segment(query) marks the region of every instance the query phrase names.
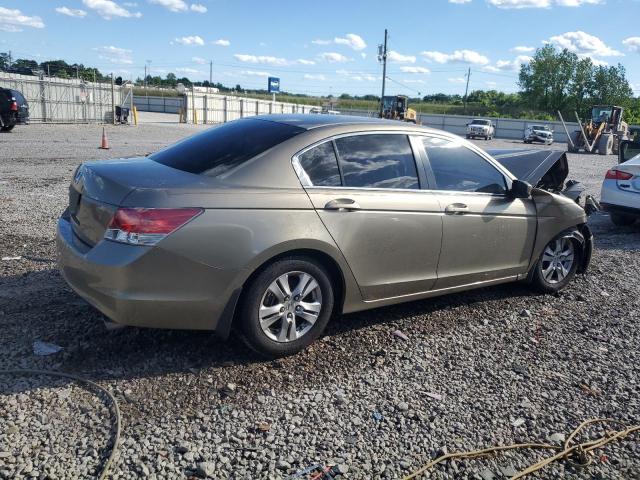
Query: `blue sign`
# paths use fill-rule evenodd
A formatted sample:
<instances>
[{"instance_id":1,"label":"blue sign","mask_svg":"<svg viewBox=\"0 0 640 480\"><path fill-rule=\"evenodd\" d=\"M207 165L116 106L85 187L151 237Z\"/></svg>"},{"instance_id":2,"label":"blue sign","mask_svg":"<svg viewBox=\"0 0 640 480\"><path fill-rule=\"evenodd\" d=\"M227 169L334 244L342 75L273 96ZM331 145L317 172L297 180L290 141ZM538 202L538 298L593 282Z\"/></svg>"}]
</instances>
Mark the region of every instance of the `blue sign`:
<instances>
[{"instance_id":1,"label":"blue sign","mask_svg":"<svg viewBox=\"0 0 640 480\"><path fill-rule=\"evenodd\" d=\"M280 91L280 79L276 77L269 77L268 80L268 92L271 93L279 93Z\"/></svg>"}]
</instances>

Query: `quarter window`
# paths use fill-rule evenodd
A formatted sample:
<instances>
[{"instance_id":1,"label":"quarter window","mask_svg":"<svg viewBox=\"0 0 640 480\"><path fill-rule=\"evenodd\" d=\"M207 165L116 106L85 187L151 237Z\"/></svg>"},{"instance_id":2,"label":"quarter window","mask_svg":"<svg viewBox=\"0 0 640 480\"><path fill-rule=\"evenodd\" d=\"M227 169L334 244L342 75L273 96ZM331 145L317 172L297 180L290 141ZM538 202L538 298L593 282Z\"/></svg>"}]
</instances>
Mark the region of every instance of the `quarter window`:
<instances>
[{"instance_id":1,"label":"quarter window","mask_svg":"<svg viewBox=\"0 0 640 480\"><path fill-rule=\"evenodd\" d=\"M372 134L343 137L335 140L342 172L344 185L350 187L389 188L419 189L419 182L413 153L406 135L394 134Z\"/></svg>"},{"instance_id":2,"label":"quarter window","mask_svg":"<svg viewBox=\"0 0 640 480\"><path fill-rule=\"evenodd\" d=\"M437 190L477 192L496 194L504 194L507 190L504 176L494 167L482 157L460 143L433 137L425 137L423 141L431 168L435 177Z\"/></svg>"},{"instance_id":3,"label":"quarter window","mask_svg":"<svg viewBox=\"0 0 640 480\"><path fill-rule=\"evenodd\" d=\"M317 186L341 186L342 184L336 155L331 140L309 150L298 156L299 163L308 177L312 185Z\"/></svg>"}]
</instances>

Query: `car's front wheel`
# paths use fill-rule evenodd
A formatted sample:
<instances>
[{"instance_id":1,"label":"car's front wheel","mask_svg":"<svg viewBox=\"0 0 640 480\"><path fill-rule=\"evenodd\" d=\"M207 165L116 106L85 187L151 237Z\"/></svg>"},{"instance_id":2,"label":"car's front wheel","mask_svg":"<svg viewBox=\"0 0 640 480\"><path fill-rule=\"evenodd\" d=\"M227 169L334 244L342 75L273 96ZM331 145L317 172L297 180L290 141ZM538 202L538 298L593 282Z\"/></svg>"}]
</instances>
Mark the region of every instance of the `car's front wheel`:
<instances>
[{"instance_id":1,"label":"car's front wheel","mask_svg":"<svg viewBox=\"0 0 640 480\"><path fill-rule=\"evenodd\" d=\"M0 131L5 132L10 132L16 126L14 125L7 125L9 126L4 126L0 128Z\"/></svg>"},{"instance_id":2,"label":"car's front wheel","mask_svg":"<svg viewBox=\"0 0 640 480\"><path fill-rule=\"evenodd\" d=\"M332 314L334 303L334 293L328 273L320 264L313 260L303 257L293 257L275 261L262 270L249 284L241 304L240 328L245 343L256 352L267 357L281 357L297 353L307 347L322 333Z\"/></svg>"},{"instance_id":3,"label":"car's front wheel","mask_svg":"<svg viewBox=\"0 0 640 480\"><path fill-rule=\"evenodd\" d=\"M572 279L575 275L581 256L581 250L574 239L566 237L556 237L546 245L534 269L532 280L533 286L539 290L550 293L556 292L564 288Z\"/></svg>"}]
</instances>

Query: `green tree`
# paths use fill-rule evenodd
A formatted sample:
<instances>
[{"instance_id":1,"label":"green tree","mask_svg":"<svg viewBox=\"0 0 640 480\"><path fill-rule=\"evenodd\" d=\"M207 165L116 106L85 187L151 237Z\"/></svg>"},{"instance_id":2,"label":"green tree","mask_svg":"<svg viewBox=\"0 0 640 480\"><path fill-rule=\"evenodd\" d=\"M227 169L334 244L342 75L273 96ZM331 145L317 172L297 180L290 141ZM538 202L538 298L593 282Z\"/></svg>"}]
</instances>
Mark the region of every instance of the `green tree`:
<instances>
[{"instance_id":1,"label":"green tree","mask_svg":"<svg viewBox=\"0 0 640 480\"><path fill-rule=\"evenodd\" d=\"M627 107L631 106L633 99L633 92L626 77L626 70L620 63L616 66L599 66L595 68L593 75L592 103L608 105L609 104L619 105Z\"/></svg>"}]
</instances>

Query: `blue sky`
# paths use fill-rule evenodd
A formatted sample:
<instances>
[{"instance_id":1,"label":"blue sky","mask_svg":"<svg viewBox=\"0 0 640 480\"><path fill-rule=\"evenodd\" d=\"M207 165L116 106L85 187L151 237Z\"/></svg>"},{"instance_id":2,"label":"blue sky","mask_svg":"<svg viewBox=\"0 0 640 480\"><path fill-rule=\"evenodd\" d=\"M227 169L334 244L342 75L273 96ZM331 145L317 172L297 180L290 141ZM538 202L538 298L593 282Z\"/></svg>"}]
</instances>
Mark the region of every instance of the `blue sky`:
<instances>
[{"instance_id":1,"label":"blue sky","mask_svg":"<svg viewBox=\"0 0 640 480\"><path fill-rule=\"evenodd\" d=\"M113 72L126 78L142 76L146 62L154 76L172 72L198 80L209 79L209 61L213 61L213 81L250 88L265 88L269 74L280 77L282 90L312 94L380 94L381 68L377 60L377 45L382 42L384 29L388 27L390 54L388 92L409 94L464 93L465 72L471 67L470 89L495 89L515 92L518 66L547 41L604 64L623 63L636 94L640 96L640 0L350 0L298 1L197 0L0 0L0 51L12 50L13 56L43 60L60 58L98 67L102 72Z\"/></svg>"}]
</instances>

